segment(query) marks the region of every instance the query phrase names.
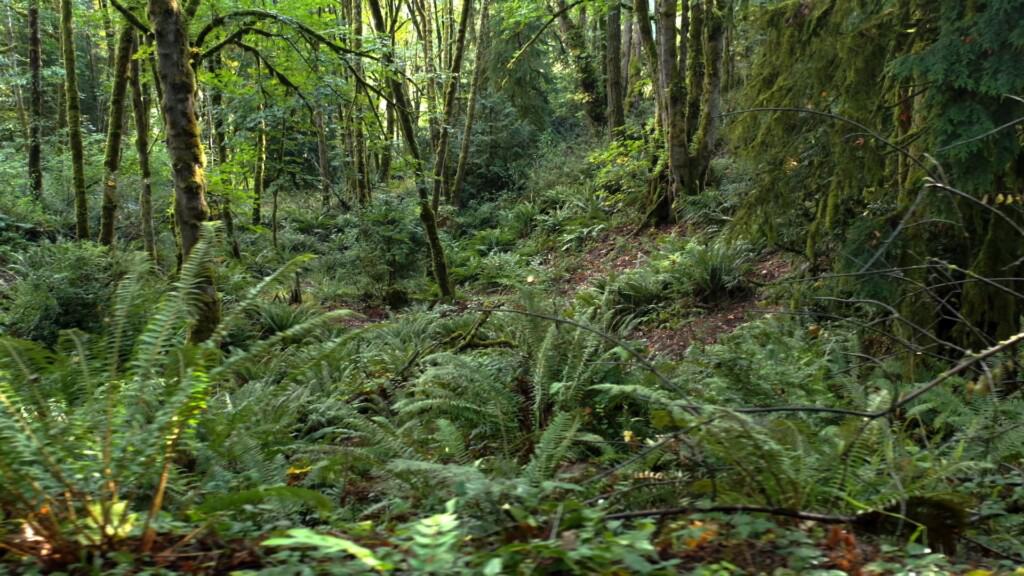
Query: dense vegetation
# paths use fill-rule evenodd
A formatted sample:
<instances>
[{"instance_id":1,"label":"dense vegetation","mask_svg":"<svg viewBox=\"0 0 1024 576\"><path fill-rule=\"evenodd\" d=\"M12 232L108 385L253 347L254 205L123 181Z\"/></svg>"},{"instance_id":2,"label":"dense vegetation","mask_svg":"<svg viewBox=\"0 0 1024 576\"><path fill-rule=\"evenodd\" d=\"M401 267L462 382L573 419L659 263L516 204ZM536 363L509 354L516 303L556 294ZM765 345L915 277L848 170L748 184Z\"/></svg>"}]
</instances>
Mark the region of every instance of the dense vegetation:
<instances>
[{"instance_id":1,"label":"dense vegetation","mask_svg":"<svg viewBox=\"0 0 1024 576\"><path fill-rule=\"evenodd\" d=\"M1024 571L1024 100L1024 0L446 0L288 0L4 0L0 60L0 573L131 574L992 574Z\"/></svg>"}]
</instances>

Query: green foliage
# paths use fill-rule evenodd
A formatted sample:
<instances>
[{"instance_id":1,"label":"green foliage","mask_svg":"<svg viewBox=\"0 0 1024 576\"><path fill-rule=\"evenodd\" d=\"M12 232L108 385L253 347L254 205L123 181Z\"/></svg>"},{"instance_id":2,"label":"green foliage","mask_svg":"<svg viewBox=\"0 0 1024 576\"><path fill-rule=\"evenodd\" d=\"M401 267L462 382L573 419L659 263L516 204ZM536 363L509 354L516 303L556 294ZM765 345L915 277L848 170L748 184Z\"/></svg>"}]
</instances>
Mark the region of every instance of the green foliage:
<instances>
[{"instance_id":1,"label":"green foliage","mask_svg":"<svg viewBox=\"0 0 1024 576\"><path fill-rule=\"evenodd\" d=\"M718 303L741 294L748 289L744 276L749 272L752 252L749 245L739 242L730 242L722 237L705 243L697 242L689 242L681 252L669 254L666 260L655 264L667 269L669 276L675 284L682 287L701 302L712 304Z\"/></svg>"},{"instance_id":2,"label":"green foliage","mask_svg":"<svg viewBox=\"0 0 1024 576\"><path fill-rule=\"evenodd\" d=\"M110 253L106 248L90 243L59 242L39 244L17 255L6 270L15 278L4 290L3 315L6 332L12 336L34 340L50 346L56 344L59 331L74 328L89 332L97 332L102 326L103 319L108 313L118 280L126 271L125 258Z\"/></svg>"},{"instance_id":3,"label":"green foliage","mask_svg":"<svg viewBox=\"0 0 1024 576\"><path fill-rule=\"evenodd\" d=\"M608 138L605 126L585 124L577 69L604 54L606 3L574 5L560 22L546 3L519 0L490 3L491 24L468 41L489 46L455 77L437 65L450 61L456 6L388 6L395 38L374 34L365 11L358 39L350 15L302 1L275 4L232 0L199 4L188 35L198 56L218 45L219 70L198 69L210 217L223 219L230 199L243 257L231 259L210 232L177 271L166 151L153 126L153 181L161 263L136 257L138 160L128 145L120 176L119 243L113 250L66 242L72 207L61 197L68 177L60 118L44 118L45 195L40 202L24 194L25 75L20 60L5 59L0 117L0 173L11 190L0 205L0 572L318 574L695 574L879 572L957 574L981 567L1013 571L990 550L962 552L970 567L928 550L962 534L1010 556L1024 554L1021 352L1010 347L942 381L913 401L875 418L973 350L1017 330L1019 295L1020 141L1021 0L710 2L730 26L723 64L721 135L699 193L673 199L678 225L666 231L642 228L666 153L654 124L654 87L644 52L629 52L627 125ZM439 131L450 130L449 161L461 147L464 98L475 65L482 76L462 207L439 205L436 214L459 299L438 303L429 290L430 261L417 196L417 168L433 169ZM80 59L90 191L102 183L103 57ZM414 165L382 90L406 76L423 166ZM226 313L209 341L188 341L209 269ZM785 281L763 290L751 274L763 244L795 255ZM267 138L262 221L249 224L259 134ZM104 12L81 13L78 49L104 47ZM783 517L802 512L852 516L854 535ZM355 198L358 138L366 147L371 199ZM442 127L440 100L449 79L459 88L456 115ZM226 127L227 159L207 139L214 119ZM909 213L920 184L941 181L960 187L956 193L932 188ZM564 44L566 22L577 28L584 54ZM432 18L430 68L420 16ZM57 65L44 71L47 88L61 80ZM13 37L5 55L24 55L21 38ZM398 62L389 69L380 55L393 46ZM44 34L44 55L53 53L55 36Z\"/></svg>"},{"instance_id":4,"label":"green foliage","mask_svg":"<svg viewBox=\"0 0 1024 576\"><path fill-rule=\"evenodd\" d=\"M498 193L520 190L527 178L529 166L532 160L531 155L518 153L534 148L539 136L537 129L522 117L524 111L516 110L508 99L500 94L479 99L477 103L476 115L470 142L464 200L469 202L494 198ZM458 150L461 139L453 138L453 150ZM540 110L529 110L529 114L537 114Z\"/></svg>"},{"instance_id":5,"label":"green foliage","mask_svg":"<svg viewBox=\"0 0 1024 576\"><path fill-rule=\"evenodd\" d=\"M9 530L29 529L41 537L40 551L30 547L30 552L66 560L77 558L79 549L111 550L120 547L120 541L163 529L161 511L168 485L185 481L188 472L174 463L196 442L195 429L217 382L227 382L238 366L270 351L277 344L319 326L319 318L223 356L215 352L224 334L262 294L275 287L275 276L259 284L224 320L218 332L203 345L187 342L186 334L194 312L195 291L215 238L211 228L194 250L176 285L148 310L141 328L134 317L151 296L145 289L146 262L139 257L132 262L128 276L118 286L110 309L109 324L101 335L90 336L79 331L66 331L54 353L30 341L5 337L0 344L0 432L3 439L0 477L7 489L0 501ZM297 495L324 507L323 498ZM276 491L295 498L297 491Z\"/></svg>"},{"instance_id":6,"label":"green foliage","mask_svg":"<svg viewBox=\"0 0 1024 576\"><path fill-rule=\"evenodd\" d=\"M751 289L746 278L750 270L752 251L749 245L720 237L703 243L699 238L680 241L670 238L662 244L648 262L638 268L600 278L595 282L592 290L581 294L579 298L583 303L600 305L614 311L617 318L639 320L663 316L666 311L695 304L710 306L722 304L745 294Z\"/></svg>"},{"instance_id":7,"label":"green foliage","mask_svg":"<svg viewBox=\"0 0 1024 576\"><path fill-rule=\"evenodd\" d=\"M330 271L330 277L347 282L349 290L373 301L397 306L406 303L408 290L420 288L415 281L422 278L430 262L425 258L426 241L420 226L416 204L408 197L404 198L394 195L380 195L368 206L341 216L330 229L334 230L330 251L320 264L324 270Z\"/></svg>"}]
</instances>

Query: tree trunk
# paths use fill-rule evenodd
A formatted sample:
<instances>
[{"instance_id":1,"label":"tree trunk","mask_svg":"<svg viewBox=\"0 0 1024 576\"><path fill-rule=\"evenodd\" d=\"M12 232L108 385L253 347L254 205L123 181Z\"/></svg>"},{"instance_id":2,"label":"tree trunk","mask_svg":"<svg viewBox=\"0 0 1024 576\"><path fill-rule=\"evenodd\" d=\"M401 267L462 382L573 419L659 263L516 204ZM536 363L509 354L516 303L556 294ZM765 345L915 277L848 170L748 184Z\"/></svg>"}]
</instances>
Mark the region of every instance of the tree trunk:
<instances>
[{"instance_id":1,"label":"tree trunk","mask_svg":"<svg viewBox=\"0 0 1024 576\"><path fill-rule=\"evenodd\" d=\"M256 157L254 175L252 215L251 220L253 225L258 226L261 224L261 204L266 182L265 178L266 172L266 149L267 145L266 130L266 123L263 117L264 111L262 103L259 108L260 119L258 125L255 154Z\"/></svg>"},{"instance_id":2,"label":"tree trunk","mask_svg":"<svg viewBox=\"0 0 1024 576\"><path fill-rule=\"evenodd\" d=\"M354 110L353 127L353 151L355 162L357 196L360 204L365 205L369 203L371 196L371 184L368 164L365 127L361 111L356 106ZM363 19L362 0L353 0L352 7L351 30L351 43L354 50L358 51L362 50ZM357 100L360 93L364 94L369 106L374 106L371 96L362 81L363 69L361 58L356 58L353 66L357 73L355 96Z\"/></svg>"},{"instance_id":3,"label":"tree trunk","mask_svg":"<svg viewBox=\"0 0 1024 576\"><path fill-rule=\"evenodd\" d=\"M73 27L73 0L61 0L61 33L65 72L65 88L69 143L71 152L76 215L76 235L79 240L85 240L89 238L88 210L84 170L84 153L81 132L81 112L76 69L75 46Z\"/></svg>"},{"instance_id":4,"label":"tree trunk","mask_svg":"<svg viewBox=\"0 0 1024 576\"><path fill-rule=\"evenodd\" d=\"M26 143L30 141L30 125L29 114L25 104L24 97L21 86L16 82L11 87L14 104L22 134L26 139ZM6 13L5 24L5 29L10 49L13 50L18 46L18 40L19 36L15 31L15 27L13 19L14 9L8 2ZM13 58L6 59L11 66L10 74L15 75L19 75L18 64L17 58ZM35 25L38 29L38 9L36 9L36 21ZM29 50L32 50L31 37L29 39Z\"/></svg>"},{"instance_id":5,"label":"tree trunk","mask_svg":"<svg viewBox=\"0 0 1024 576\"><path fill-rule=\"evenodd\" d=\"M119 34L112 80L112 87L107 124L108 129L104 164L105 170L104 188L99 239L100 243L108 246L113 244L115 236L115 226L118 204L117 189L118 185L117 178L120 162L126 96L129 73L129 63L132 58L134 43L134 31L130 24L126 24Z\"/></svg>"},{"instance_id":6,"label":"tree trunk","mask_svg":"<svg viewBox=\"0 0 1024 576\"><path fill-rule=\"evenodd\" d=\"M325 211L329 210L332 193L332 187L330 165L326 135L324 116L322 111L318 105L314 115L314 127L316 132L318 156L318 164L321 192L321 208Z\"/></svg>"},{"instance_id":7,"label":"tree trunk","mask_svg":"<svg viewBox=\"0 0 1024 576\"><path fill-rule=\"evenodd\" d=\"M29 44L30 92L30 113L28 167L31 192L37 199L41 199L43 194L43 177L41 165L41 128L43 109L43 97L41 83L41 47L39 27L39 13L38 0L31 0L28 9Z\"/></svg>"},{"instance_id":8,"label":"tree trunk","mask_svg":"<svg viewBox=\"0 0 1024 576\"><path fill-rule=\"evenodd\" d=\"M186 259L199 240L203 222L207 220L209 214L205 197L206 185L203 172L205 162L196 111L196 78L190 62L191 53L186 22L177 0L149 0L148 11L156 39L158 76L163 87L162 109L167 133L167 149L171 161L175 192L175 216L183 254ZM219 302L212 279L212 271L208 270L200 290L202 295L198 317L191 331L190 340L203 341L212 334L220 318Z\"/></svg>"},{"instance_id":9,"label":"tree trunk","mask_svg":"<svg viewBox=\"0 0 1024 576\"><path fill-rule=\"evenodd\" d=\"M433 179L433 189L432 208L436 210L445 187L445 177L447 165L448 146L459 84L462 64L464 56L468 25L471 18L472 0L463 0L461 15L454 54L453 54L445 96L442 126L436 152Z\"/></svg>"},{"instance_id":10,"label":"tree trunk","mask_svg":"<svg viewBox=\"0 0 1024 576\"><path fill-rule=\"evenodd\" d=\"M134 117L136 134L136 148L139 161L141 182L139 203L142 233L145 250L155 264L158 260L153 223L153 217L151 183L151 172L149 160L149 115L150 107L148 85L142 82L141 73L141 68L137 59L132 58L130 65L130 76Z\"/></svg>"},{"instance_id":11,"label":"tree trunk","mask_svg":"<svg viewBox=\"0 0 1024 576\"><path fill-rule=\"evenodd\" d=\"M658 63L658 51L654 38L648 4L648 0L634 0L634 11L636 15L637 33L642 52L645 57L654 90L656 125L660 131L663 127L665 116L665 101Z\"/></svg>"},{"instance_id":12,"label":"tree trunk","mask_svg":"<svg viewBox=\"0 0 1024 576\"><path fill-rule=\"evenodd\" d=\"M665 104L664 132L666 139L666 146L670 184L659 199L658 221L665 222L673 220L672 205L676 197L685 192L688 182L688 155L686 121L686 87L681 74L676 44L676 2L672 0L658 0L658 41L659 73Z\"/></svg>"},{"instance_id":13,"label":"tree trunk","mask_svg":"<svg viewBox=\"0 0 1024 576\"><path fill-rule=\"evenodd\" d=\"M720 111L725 28L721 15L716 5L716 0L708 0L704 13L703 72L703 84L700 95L700 106L695 128L691 127L690 148L692 155L691 161L693 168L695 182L691 186L691 191L698 191L704 184L717 140L718 115Z\"/></svg>"},{"instance_id":14,"label":"tree trunk","mask_svg":"<svg viewBox=\"0 0 1024 576\"><path fill-rule=\"evenodd\" d=\"M555 7L559 14L558 19L564 42L573 60L576 71L579 86L584 98L584 106L587 116L595 127L604 125L605 120L605 104L599 93L600 80L592 59L588 53L584 34L585 24L577 25L571 19L564 0L557 0Z\"/></svg>"},{"instance_id":15,"label":"tree trunk","mask_svg":"<svg viewBox=\"0 0 1024 576\"><path fill-rule=\"evenodd\" d=\"M409 10L418 34L421 38L421 43L424 61L425 83L425 95L427 103L428 122L431 146L436 148L439 142L440 133L437 123L437 77L433 45L434 41L433 35L435 31L433 24L435 12L431 0L410 0Z\"/></svg>"},{"instance_id":16,"label":"tree trunk","mask_svg":"<svg viewBox=\"0 0 1024 576\"><path fill-rule=\"evenodd\" d=\"M476 105L485 67L489 2L485 0L482 3L481 13L478 28L474 75L472 81L467 109L465 122L455 178L450 194L452 206L460 207L462 200L462 191L468 163L470 141L474 122Z\"/></svg>"},{"instance_id":17,"label":"tree trunk","mask_svg":"<svg viewBox=\"0 0 1024 576\"><path fill-rule=\"evenodd\" d=\"M628 11L625 16L622 23L622 52L620 56L620 68L622 72L622 82L624 94L624 114L628 115L631 109L632 105L629 101L634 92L632 88L637 80L636 75L632 73L634 48L634 29L635 27L633 19L634 15L632 11Z\"/></svg>"},{"instance_id":18,"label":"tree trunk","mask_svg":"<svg viewBox=\"0 0 1024 576\"><path fill-rule=\"evenodd\" d=\"M622 65L622 50L621 9L618 0L614 0L609 8L606 18L606 67L607 71L606 80L607 113L609 134L613 136L625 124L624 115Z\"/></svg>"},{"instance_id":19,"label":"tree trunk","mask_svg":"<svg viewBox=\"0 0 1024 576\"><path fill-rule=\"evenodd\" d=\"M383 148L380 154L377 179L380 182L386 183L391 178L391 163L395 129L395 116L393 106L390 102L385 102L385 130Z\"/></svg>"},{"instance_id":20,"label":"tree trunk","mask_svg":"<svg viewBox=\"0 0 1024 576\"><path fill-rule=\"evenodd\" d=\"M448 270L444 252L438 233L435 214L431 206L423 160L420 154L402 79L398 75L388 75L389 86L395 106L400 128L414 164L420 205L420 218L427 236L435 279L442 299L451 300L453 293L448 274ZM388 34L379 0L368 0L376 30L382 35ZM393 46L388 45L381 60L385 68L394 64Z\"/></svg>"},{"instance_id":21,"label":"tree trunk","mask_svg":"<svg viewBox=\"0 0 1024 576\"><path fill-rule=\"evenodd\" d=\"M227 147L223 117L223 95L218 89L211 89L210 93L212 133L217 156L217 165L222 168L227 164L229 155ZM221 199L221 215L223 219L232 257L236 259L241 259L240 247L236 236L231 205L231 185L224 187ZM220 52L208 59L208 65L210 72L216 74L220 64Z\"/></svg>"}]
</instances>

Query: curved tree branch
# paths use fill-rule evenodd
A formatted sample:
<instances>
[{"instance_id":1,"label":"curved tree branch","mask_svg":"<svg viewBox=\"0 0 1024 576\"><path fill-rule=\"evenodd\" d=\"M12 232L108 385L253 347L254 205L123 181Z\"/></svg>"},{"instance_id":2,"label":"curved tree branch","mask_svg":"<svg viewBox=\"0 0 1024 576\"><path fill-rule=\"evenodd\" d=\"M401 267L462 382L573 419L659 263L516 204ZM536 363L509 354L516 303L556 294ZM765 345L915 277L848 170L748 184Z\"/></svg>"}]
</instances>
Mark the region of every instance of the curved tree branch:
<instances>
[{"instance_id":1,"label":"curved tree branch","mask_svg":"<svg viewBox=\"0 0 1024 576\"><path fill-rule=\"evenodd\" d=\"M151 29L137 16L124 6L117 0L110 0L112 6L124 17L127 22L137 29L143 34L148 37L152 37L153 33Z\"/></svg>"}]
</instances>

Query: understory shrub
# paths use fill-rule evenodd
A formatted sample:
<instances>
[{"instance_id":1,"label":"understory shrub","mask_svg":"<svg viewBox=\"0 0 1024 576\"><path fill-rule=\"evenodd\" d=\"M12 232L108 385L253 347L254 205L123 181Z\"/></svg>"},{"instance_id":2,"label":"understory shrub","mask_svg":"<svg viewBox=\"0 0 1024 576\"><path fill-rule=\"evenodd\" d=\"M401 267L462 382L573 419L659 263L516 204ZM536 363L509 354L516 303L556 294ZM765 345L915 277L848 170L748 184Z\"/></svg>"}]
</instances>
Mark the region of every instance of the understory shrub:
<instances>
[{"instance_id":1,"label":"understory shrub","mask_svg":"<svg viewBox=\"0 0 1024 576\"><path fill-rule=\"evenodd\" d=\"M95 332L99 330L107 313L117 282L125 272L124 259L106 248L90 242L61 242L39 244L14 257L7 269L15 280L3 290L2 311L2 322L7 333L15 337L33 340L49 346L55 345L60 330L76 328L88 332Z\"/></svg>"}]
</instances>

